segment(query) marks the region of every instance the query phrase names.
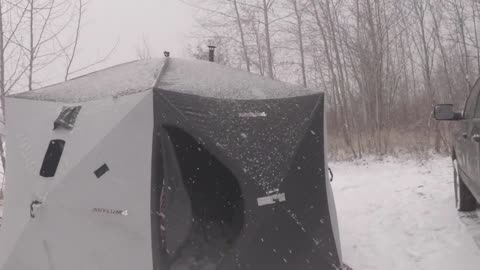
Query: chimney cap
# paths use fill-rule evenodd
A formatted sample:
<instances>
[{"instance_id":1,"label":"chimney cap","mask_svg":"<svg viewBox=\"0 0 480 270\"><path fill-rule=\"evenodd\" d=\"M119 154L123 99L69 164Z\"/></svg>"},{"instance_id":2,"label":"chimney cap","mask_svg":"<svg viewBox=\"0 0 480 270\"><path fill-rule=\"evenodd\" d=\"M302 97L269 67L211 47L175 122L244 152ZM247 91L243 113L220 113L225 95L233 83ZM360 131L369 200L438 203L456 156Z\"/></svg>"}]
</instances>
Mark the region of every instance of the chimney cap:
<instances>
[{"instance_id":1,"label":"chimney cap","mask_svg":"<svg viewBox=\"0 0 480 270\"><path fill-rule=\"evenodd\" d=\"M211 62L215 62L215 52L216 46L210 45L208 46L209 50L209 55L208 60Z\"/></svg>"}]
</instances>

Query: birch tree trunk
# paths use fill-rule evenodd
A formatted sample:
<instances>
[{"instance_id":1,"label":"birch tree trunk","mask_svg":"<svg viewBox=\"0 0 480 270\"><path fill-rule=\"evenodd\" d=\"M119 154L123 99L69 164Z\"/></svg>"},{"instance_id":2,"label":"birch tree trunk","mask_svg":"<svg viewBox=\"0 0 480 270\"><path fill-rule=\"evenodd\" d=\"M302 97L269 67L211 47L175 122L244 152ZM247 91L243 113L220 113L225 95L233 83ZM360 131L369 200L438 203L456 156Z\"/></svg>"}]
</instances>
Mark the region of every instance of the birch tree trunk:
<instances>
[{"instance_id":1,"label":"birch tree trunk","mask_svg":"<svg viewBox=\"0 0 480 270\"><path fill-rule=\"evenodd\" d=\"M296 19L297 33L298 44L299 48L300 58L301 62L300 63L302 78L302 80L304 87L307 87L307 79L306 75L305 58L304 45L303 36L302 23L303 25L302 19L302 15L298 8L297 0L291 0L294 10Z\"/></svg>"},{"instance_id":2,"label":"birch tree trunk","mask_svg":"<svg viewBox=\"0 0 480 270\"><path fill-rule=\"evenodd\" d=\"M267 0L262 0L263 4L263 10L265 33L265 38L267 54L267 59L268 77L273 78L274 78L274 74L273 63L274 65L271 43L270 29L269 12L271 1L267 2Z\"/></svg>"},{"instance_id":3,"label":"birch tree trunk","mask_svg":"<svg viewBox=\"0 0 480 270\"><path fill-rule=\"evenodd\" d=\"M244 56L244 59L246 63L246 68L249 73L250 71L250 61L248 53L248 49L246 45L245 38L245 36L242 23L240 14L237 2L237 0L233 0L234 7L236 16L236 19L238 27L240 34L241 44Z\"/></svg>"}]
</instances>

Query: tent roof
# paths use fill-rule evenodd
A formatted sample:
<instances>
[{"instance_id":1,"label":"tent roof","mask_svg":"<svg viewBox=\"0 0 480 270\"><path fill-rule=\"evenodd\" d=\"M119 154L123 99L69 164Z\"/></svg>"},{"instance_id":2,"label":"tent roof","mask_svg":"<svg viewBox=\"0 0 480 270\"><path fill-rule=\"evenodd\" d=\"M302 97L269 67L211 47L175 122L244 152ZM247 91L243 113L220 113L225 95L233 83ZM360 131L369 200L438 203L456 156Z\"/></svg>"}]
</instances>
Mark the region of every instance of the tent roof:
<instances>
[{"instance_id":1,"label":"tent roof","mask_svg":"<svg viewBox=\"0 0 480 270\"><path fill-rule=\"evenodd\" d=\"M31 91L13 95L9 97L28 99L44 100L75 103L115 96L127 95L151 89L154 85L156 80L161 72L164 63L164 59L154 59L152 60L145 60L126 63L88 74L68 81Z\"/></svg>"},{"instance_id":2,"label":"tent roof","mask_svg":"<svg viewBox=\"0 0 480 270\"><path fill-rule=\"evenodd\" d=\"M295 85L278 81L237 69L205 61L174 58L140 60L115 66L79 77L68 81L39 89L10 96L16 98L53 101L74 103L111 97L127 95L153 89L153 88L213 98L250 100L251 99L272 99L315 94L320 92Z\"/></svg>"}]
</instances>

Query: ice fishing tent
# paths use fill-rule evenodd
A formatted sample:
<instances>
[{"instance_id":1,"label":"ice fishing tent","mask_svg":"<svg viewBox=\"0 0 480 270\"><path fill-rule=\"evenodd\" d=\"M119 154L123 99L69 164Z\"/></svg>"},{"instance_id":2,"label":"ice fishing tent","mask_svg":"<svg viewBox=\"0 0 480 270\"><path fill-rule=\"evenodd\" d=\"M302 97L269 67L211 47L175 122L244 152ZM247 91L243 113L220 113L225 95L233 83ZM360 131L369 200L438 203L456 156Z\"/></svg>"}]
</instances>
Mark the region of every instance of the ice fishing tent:
<instances>
[{"instance_id":1,"label":"ice fishing tent","mask_svg":"<svg viewBox=\"0 0 480 270\"><path fill-rule=\"evenodd\" d=\"M170 58L131 62L103 70L63 83L8 97L6 102L7 134L7 186L3 225L0 234L0 270L52 270L211 269L226 270L245 269L304 270L309 269L324 270L341 268L341 258L334 205L326 168L324 133L324 93L280 82L208 62Z\"/></svg>"}]
</instances>

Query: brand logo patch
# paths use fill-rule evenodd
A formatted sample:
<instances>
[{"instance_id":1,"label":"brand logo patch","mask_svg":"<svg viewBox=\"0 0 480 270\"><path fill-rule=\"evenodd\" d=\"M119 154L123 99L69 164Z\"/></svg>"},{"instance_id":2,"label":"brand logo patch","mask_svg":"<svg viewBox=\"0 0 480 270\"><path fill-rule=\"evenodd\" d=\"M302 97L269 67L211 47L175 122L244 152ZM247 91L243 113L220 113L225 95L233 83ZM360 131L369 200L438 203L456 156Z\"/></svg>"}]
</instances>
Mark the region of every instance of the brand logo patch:
<instances>
[{"instance_id":1,"label":"brand logo patch","mask_svg":"<svg viewBox=\"0 0 480 270\"><path fill-rule=\"evenodd\" d=\"M281 194L277 194L265 197L257 198L257 202L258 206L261 206L274 204L287 201L286 200L286 198L285 193L279 193Z\"/></svg>"},{"instance_id":2,"label":"brand logo patch","mask_svg":"<svg viewBox=\"0 0 480 270\"><path fill-rule=\"evenodd\" d=\"M239 117L244 118L252 118L263 117L267 117L267 116L266 112L245 112L243 113L239 113Z\"/></svg>"},{"instance_id":3,"label":"brand logo patch","mask_svg":"<svg viewBox=\"0 0 480 270\"><path fill-rule=\"evenodd\" d=\"M126 210L107 209L103 208L94 208L91 210L95 213L103 214L116 215L121 215L126 216L128 215L128 211Z\"/></svg>"}]
</instances>

